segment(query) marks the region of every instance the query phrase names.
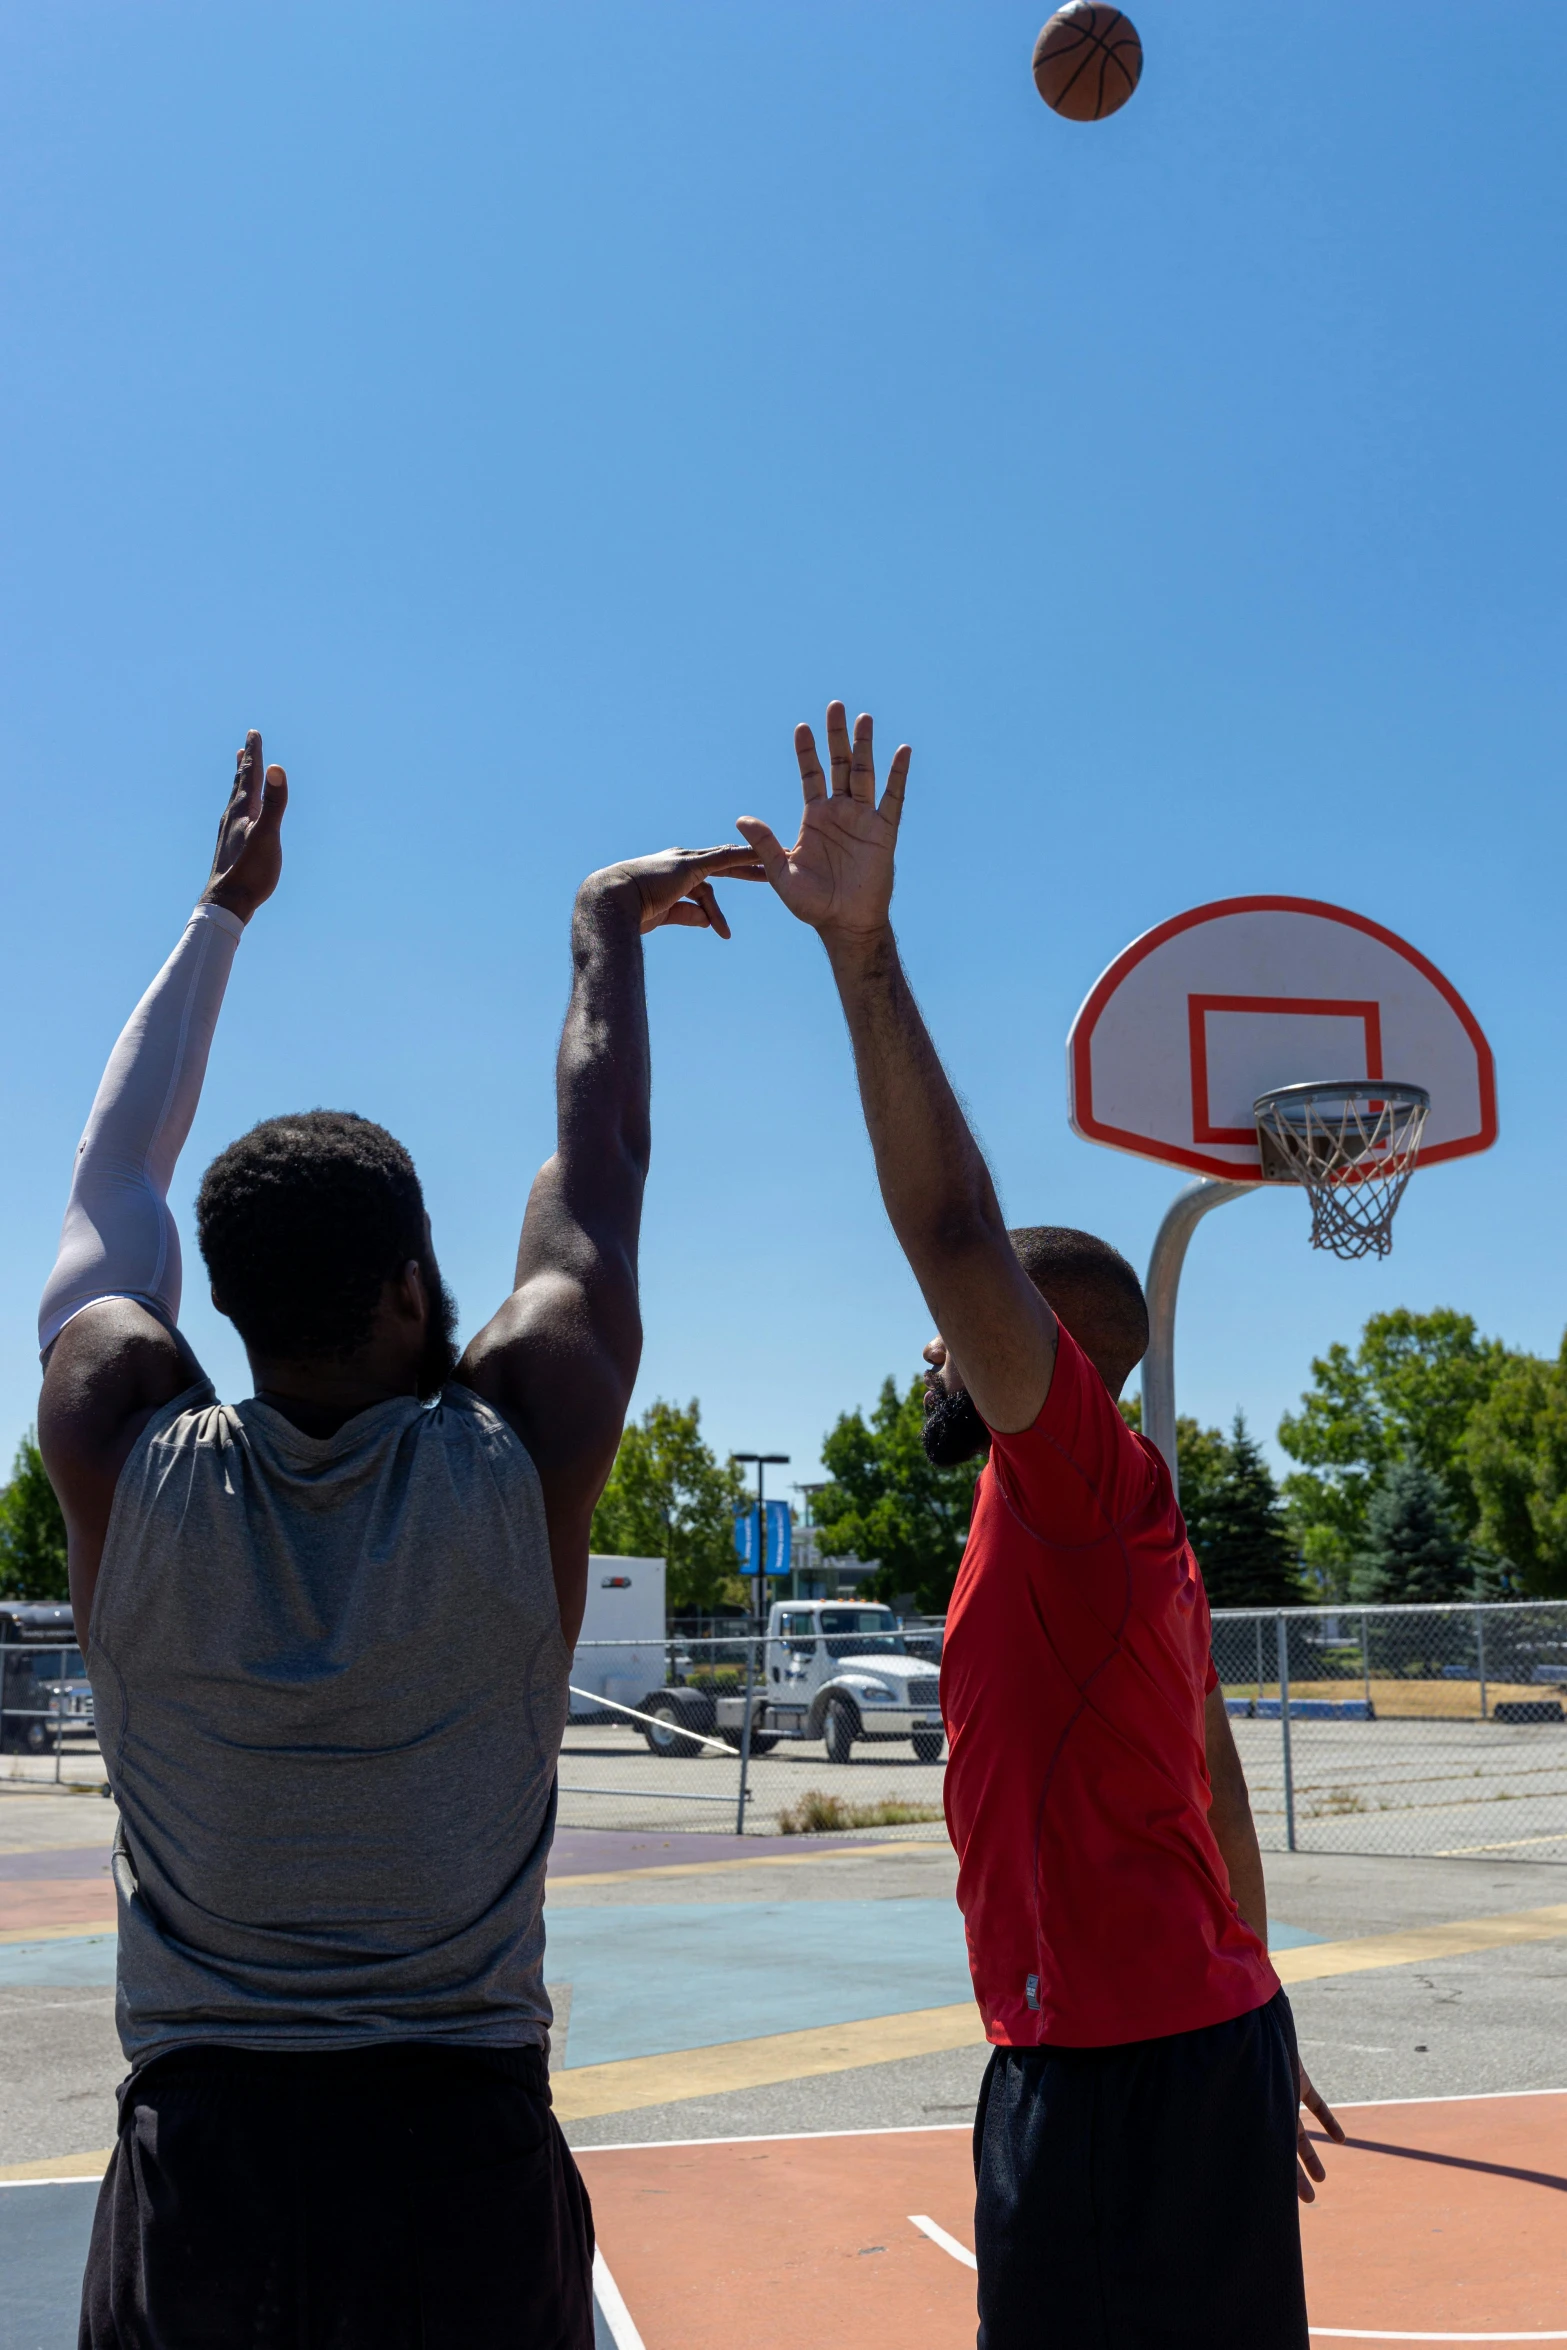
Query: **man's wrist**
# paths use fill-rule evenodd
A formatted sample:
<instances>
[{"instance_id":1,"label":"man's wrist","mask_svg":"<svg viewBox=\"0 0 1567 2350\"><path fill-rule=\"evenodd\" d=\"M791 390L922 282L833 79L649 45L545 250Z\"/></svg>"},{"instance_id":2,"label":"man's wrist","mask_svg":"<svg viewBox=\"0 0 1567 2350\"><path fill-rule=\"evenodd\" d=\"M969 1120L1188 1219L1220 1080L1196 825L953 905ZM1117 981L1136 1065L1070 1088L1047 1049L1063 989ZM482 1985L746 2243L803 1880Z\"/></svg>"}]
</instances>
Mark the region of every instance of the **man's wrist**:
<instances>
[{"instance_id":1,"label":"man's wrist","mask_svg":"<svg viewBox=\"0 0 1567 2350\"><path fill-rule=\"evenodd\" d=\"M226 929L235 924L232 934L237 938L255 911L255 907L242 897L226 892L220 888L205 890L197 901L196 912L218 917L218 926Z\"/></svg>"},{"instance_id":2,"label":"man's wrist","mask_svg":"<svg viewBox=\"0 0 1567 2350\"><path fill-rule=\"evenodd\" d=\"M824 926L818 931L835 976L840 982L872 976L896 957L896 941L890 922L885 920L871 929Z\"/></svg>"},{"instance_id":3,"label":"man's wrist","mask_svg":"<svg viewBox=\"0 0 1567 2350\"><path fill-rule=\"evenodd\" d=\"M634 876L623 866L610 866L590 874L579 887L576 899L577 909L591 916L601 918L623 915L639 929L643 910L642 892Z\"/></svg>"}]
</instances>

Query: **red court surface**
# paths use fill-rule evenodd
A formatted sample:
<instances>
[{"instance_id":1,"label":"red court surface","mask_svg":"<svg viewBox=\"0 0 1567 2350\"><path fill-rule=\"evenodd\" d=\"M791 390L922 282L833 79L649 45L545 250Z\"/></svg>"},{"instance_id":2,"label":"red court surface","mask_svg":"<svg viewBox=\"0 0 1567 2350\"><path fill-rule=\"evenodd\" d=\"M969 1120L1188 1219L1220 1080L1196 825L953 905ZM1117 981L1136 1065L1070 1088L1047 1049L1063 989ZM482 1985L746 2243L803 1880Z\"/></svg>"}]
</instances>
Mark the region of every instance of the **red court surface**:
<instances>
[{"instance_id":1,"label":"red court surface","mask_svg":"<svg viewBox=\"0 0 1567 2350\"><path fill-rule=\"evenodd\" d=\"M921 2213L971 2249L973 2188L966 2128L587 2150L577 2155L593 2199L601 2250L647 2350L681 2350L720 2339L728 2350L797 2350L801 2341L831 2343L834 2350L883 2350L890 2340L916 2340L930 2350L974 2341L974 2275L909 2221ZM1342 2108L1351 2146L1326 2149L1330 2180L1303 2218L1312 2335L1323 2340L1567 2340L1567 2092L1560 2093Z\"/></svg>"}]
</instances>

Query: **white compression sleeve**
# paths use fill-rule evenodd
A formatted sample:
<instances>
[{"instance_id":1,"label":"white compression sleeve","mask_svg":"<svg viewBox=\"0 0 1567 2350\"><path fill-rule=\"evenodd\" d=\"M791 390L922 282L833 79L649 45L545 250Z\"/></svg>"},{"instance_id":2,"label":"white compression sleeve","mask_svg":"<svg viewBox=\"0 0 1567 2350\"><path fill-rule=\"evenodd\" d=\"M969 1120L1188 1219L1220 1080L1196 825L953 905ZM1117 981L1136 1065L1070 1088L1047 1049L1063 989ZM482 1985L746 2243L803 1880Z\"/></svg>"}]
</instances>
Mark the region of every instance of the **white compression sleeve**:
<instances>
[{"instance_id":1,"label":"white compression sleeve","mask_svg":"<svg viewBox=\"0 0 1567 2350\"><path fill-rule=\"evenodd\" d=\"M87 1305L109 1296L134 1296L154 1307L172 1325L177 1318L181 1289L181 1260L177 1229L166 1202L173 1172L194 1118L226 984L243 924L223 908L198 905L174 951L138 1005L114 1047L78 1149L57 1259L44 1291L39 1320L40 1348L46 1350L69 1319Z\"/></svg>"}]
</instances>

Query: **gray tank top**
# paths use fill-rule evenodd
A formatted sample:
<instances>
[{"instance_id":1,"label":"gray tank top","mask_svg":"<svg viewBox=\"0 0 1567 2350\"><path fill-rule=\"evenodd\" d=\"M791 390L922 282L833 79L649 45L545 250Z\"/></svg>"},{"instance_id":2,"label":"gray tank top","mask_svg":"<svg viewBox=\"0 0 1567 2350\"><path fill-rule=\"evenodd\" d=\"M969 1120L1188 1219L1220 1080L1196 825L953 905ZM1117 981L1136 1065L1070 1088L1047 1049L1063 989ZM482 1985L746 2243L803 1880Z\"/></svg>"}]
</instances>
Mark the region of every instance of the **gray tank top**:
<instances>
[{"instance_id":1,"label":"gray tank top","mask_svg":"<svg viewBox=\"0 0 1567 2350\"><path fill-rule=\"evenodd\" d=\"M118 1481L86 1653L108 1776L120 1808L118 2030L131 2061L196 2041L280 2049L346 2047L397 2038L514 2046L545 2043L543 1896L570 1657L560 1629L539 1479L522 1442L480 1397L454 1384L433 1408L394 1398L317 1441L257 1400L224 1407L205 1383L176 1398L145 1430Z\"/></svg>"}]
</instances>

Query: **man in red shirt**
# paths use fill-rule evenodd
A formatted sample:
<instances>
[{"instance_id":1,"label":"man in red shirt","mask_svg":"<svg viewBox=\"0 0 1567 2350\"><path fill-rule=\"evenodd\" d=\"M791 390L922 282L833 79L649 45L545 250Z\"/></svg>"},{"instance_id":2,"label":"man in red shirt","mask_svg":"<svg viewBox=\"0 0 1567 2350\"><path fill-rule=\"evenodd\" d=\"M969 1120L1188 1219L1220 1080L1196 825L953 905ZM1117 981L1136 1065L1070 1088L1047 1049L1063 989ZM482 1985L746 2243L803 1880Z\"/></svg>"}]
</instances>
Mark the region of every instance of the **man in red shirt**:
<instances>
[{"instance_id":1,"label":"man in red shirt","mask_svg":"<svg viewBox=\"0 0 1567 2350\"><path fill-rule=\"evenodd\" d=\"M928 1348L926 1449L944 1463L989 1454L948 1619L941 1692L950 1749L945 1798L975 1991L993 2048L974 2131L981 2350L1308 2350L1297 2205L1323 2170L1298 2118L1303 2098L1335 2138L1343 2133L1300 2070L1289 2006L1267 1957L1264 1882L1246 1791L1212 1664L1207 1601L1163 1459L1123 1421L1114 1398L1147 1345L1147 1312L1134 1271L1102 1240L1054 1227L1007 1233L989 1176L903 976L889 919L894 850L910 755L898 750L878 806L869 717L849 732L842 704L829 706L830 791L808 727L795 733L806 805L793 850L753 818L739 824L787 907L821 934L843 1004L886 1211L942 1333Z\"/></svg>"}]
</instances>

